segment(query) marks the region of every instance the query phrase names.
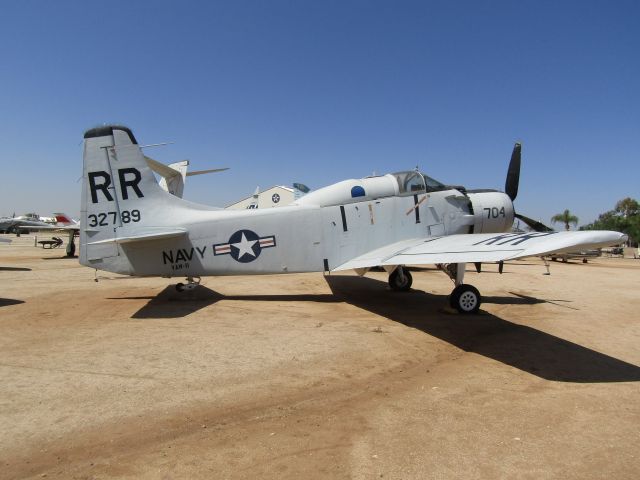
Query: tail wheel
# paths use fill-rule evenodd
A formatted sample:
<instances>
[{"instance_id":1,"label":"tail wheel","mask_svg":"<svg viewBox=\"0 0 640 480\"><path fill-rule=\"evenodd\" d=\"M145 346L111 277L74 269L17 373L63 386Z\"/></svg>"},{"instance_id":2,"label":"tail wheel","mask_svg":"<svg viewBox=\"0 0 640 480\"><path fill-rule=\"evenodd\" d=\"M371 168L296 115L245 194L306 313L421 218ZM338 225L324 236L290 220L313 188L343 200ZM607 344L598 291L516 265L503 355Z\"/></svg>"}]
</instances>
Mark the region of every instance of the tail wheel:
<instances>
[{"instance_id":1,"label":"tail wheel","mask_svg":"<svg viewBox=\"0 0 640 480\"><path fill-rule=\"evenodd\" d=\"M482 299L478 290L471 285L466 284L462 284L455 287L450 296L450 303L451 307L456 309L458 312L466 314L477 313L480 307Z\"/></svg>"},{"instance_id":2,"label":"tail wheel","mask_svg":"<svg viewBox=\"0 0 640 480\"><path fill-rule=\"evenodd\" d=\"M185 289L185 285L182 283L177 283L175 286L176 291L179 292L183 292Z\"/></svg>"},{"instance_id":3,"label":"tail wheel","mask_svg":"<svg viewBox=\"0 0 640 480\"><path fill-rule=\"evenodd\" d=\"M410 272L402 267L397 267L389 276L388 282L390 286L393 290L400 291L408 291L412 284L412 276Z\"/></svg>"}]
</instances>

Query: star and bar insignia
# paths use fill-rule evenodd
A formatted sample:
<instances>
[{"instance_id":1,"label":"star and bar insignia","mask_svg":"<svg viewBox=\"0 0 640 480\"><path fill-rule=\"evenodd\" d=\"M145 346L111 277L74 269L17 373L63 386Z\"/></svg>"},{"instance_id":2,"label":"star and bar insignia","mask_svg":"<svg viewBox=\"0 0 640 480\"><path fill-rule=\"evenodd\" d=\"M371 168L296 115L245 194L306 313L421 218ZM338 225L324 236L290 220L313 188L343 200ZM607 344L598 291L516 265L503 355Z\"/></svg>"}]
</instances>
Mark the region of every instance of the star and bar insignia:
<instances>
[{"instance_id":1,"label":"star and bar insignia","mask_svg":"<svg viewBox=\"0 0 640 480\"><path fill-rule=\"evenodd\" d=\"M257 259L264 248L276 247L276 240L274 235L260 237L254 231L243 229L232 234L227 243L218 244L214 245L214 255L225 255L229 254L235 260L242 263L246 263L251 262Z\"/></svg>"}]
</instances>

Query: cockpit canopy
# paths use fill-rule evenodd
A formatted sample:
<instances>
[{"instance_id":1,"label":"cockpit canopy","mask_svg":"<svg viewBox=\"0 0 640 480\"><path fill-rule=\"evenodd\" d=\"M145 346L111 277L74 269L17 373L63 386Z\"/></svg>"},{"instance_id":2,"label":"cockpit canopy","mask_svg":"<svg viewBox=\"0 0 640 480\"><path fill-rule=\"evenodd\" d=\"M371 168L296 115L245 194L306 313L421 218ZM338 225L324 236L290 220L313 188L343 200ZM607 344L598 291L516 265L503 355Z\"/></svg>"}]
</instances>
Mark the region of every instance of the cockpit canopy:
<instances>
[{"instance_id":1,"label":"cockpit canopy","mask_svg":"<svg viewBox=\"0 0 640 480\"><path fill-rule=\"evenodd\" d=\"M297 200L297 205L316 205L320 206L343 205L350 203L372 200L394 196L409 196L452 189L416 170L377 176L347 180L313 191Z\"/></svg>"},{"instance_id":2,"label":"cockpit canopy","mask_svg":"<svg viewBox=\"0 0 640 480\"><path fill-rule=\"evenodd\" d=\"M399 194L400 196L409 195L446 190L449 189L445 185L419 171L415 170L411 171L397 172L392 174L398 183Z\"/></svg>"}]
</instances>

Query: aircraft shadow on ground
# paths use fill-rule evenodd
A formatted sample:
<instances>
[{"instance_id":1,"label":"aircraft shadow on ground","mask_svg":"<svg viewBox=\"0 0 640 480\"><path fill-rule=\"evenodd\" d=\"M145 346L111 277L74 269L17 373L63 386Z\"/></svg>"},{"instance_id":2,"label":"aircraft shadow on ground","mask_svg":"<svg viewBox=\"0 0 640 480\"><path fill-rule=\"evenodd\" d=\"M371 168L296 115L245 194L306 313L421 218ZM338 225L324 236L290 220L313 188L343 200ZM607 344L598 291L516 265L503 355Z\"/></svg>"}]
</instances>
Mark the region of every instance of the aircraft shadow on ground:
<instances>
[{"instance_id":1,"label":"aircraft shadow on ground","mask_svg":"<svg viewBox=\"0 0 640 480\"><path fill-rule=\"evenodd\" d=\"M443 311L443 306L447 305L447 297L414 290L404 293L388 291L386 283L374 279L343 276L325 277L333 293L348 303L394 321L416 329L447 342L465 351L479 354L547 380L567 382L617 382L640 381L640 367L634 365L533 328L513 323L483 311L477 315L462 315ZM530 297L520 296L516 297L491 297L486 299L486 303L515 304L528 304L548 302Z\"/></svg>"},{"instance_id":2,"label":"aircraft shadow on ground","mask_svg":"<svg viewBox=\"0 0 640 480\"><path fill-rule=\"evenodd\" d=\"M247 301L279 301L283 302L292 301L331 302L337 301L333 294L305 294L297 295L293 294L275 295L224 295L201 285L193 290L178 293L173 286L168 286L155 297L120 297L116 299L149 299L148 303L130 317L136 319L169 318L178 318L183 317L222 300L232 301L236 300Z\"/></svg>"},{"instance_id":3,"label":"aircraft shadow on ground","mask_svg":"<svg viewBox=\"0 0 640 480\"><path fill-rule=\"evenodd\" d=\"M559 299L554 300L546 299L540 299L513 292L508 292L514 297L498 297L494 296L490 297L483 296L482 300L483 303L502 304L530 305L546 303L565 308L575 310L579 310L579 309L566 304L572 301Z\"/></svg>"},{"instance_id":4,"label":"aircraft shadow on ground","mask_svg":"<svg viewBox=\"0 0 640 480\"><path fill-rule=\"evenodd\" d=\"M132 315L134 319L180 318L222 300L257 301L279 301L344 302L415 329L442 340L463 350L481 355L547 380L567 382L594 383L640 381L640 367L634 365L533 328L513 323L483 311L477 315L461 315L447 310L448 296L431 294L417 290L406 292L394 292L389 290L386 282L365 277L345 276L325 276L332 294L236 295L225 295L202 286L190 291L179 293L170 285L156 296L140 297L121 297L117 299L149 299L148 303ZM544 300L517 294L510 296L485 298L486 303L525 305L549 303L563 307L562 300Z\"/></svg>"},{"instance_id":5,"label":"aircraft shadow on ground","mask_svg":"<svg viewBox=\"0 0 640 480\"><path fill-rule=\"evenodd\" d=\"M0 271L19 272L33 271L32 270L31 268L21 267L12 267L0 266Z\"/></svg>"},{"instance_id":6,"label":"aircraft shadow on ground","mask_svg":"<svg viewBox=\"0 0 640 480\"><path fill-rule=\"evenodd\" d=\"M21 300L14 299L0 298L0 307L10 306L13 305L25 303L25 301Z\"/></svg>"}]
</instances>

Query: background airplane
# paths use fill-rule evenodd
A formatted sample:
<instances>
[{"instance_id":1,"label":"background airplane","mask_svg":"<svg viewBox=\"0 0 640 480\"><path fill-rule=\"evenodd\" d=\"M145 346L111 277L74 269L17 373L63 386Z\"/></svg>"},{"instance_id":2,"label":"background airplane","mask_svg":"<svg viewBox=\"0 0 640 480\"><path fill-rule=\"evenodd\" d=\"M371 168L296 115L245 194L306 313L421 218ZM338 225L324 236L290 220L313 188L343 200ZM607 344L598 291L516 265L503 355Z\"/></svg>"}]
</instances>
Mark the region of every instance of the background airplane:
<instances>
[{"instance_id":1,"label":"background airplane","mask_svg":"<svg viewBox=\"0 0 640 480\"><path fill-rule=\"evenodd\" d=\"M40 227L45 228L52 225L51 224L33 218L29 218L24 216L19 217L0 217L0 232L9 233L15 233L19 235L23 230L36 229Z\"/></svg>"},{"instance_id":2,"label":"background airplane","mask_svg":"<svg viewBox=\"0 0 640 480\"><path fill-rule=\"evenodd\" d=\"M187 285L177 284L178 290L196 287L200 276L290 273L299 272L331 272L352 269L362 276L372 267L382 266L389 274L390 288L408 291L412 282L411 273L403 266L413 264L436 264L453 280L455 287L450 296L450 304L462 313L476 312L482 302L477 288L463 283L466 263L496 262L535 255L618 244L625 240L623 233L602 231L509 233L515 217L535 228L541 228L537 222L515 212L513 204L518 192L521 144L515 144L505 186L505 193L493 190L473 190L445 185L417 170L343 181L312 192L286 207L254 210L226 210L195 204L169 194L159 186L131 130L121 126L102 126L85 132L80 241L80 263L96 269L135 276L187 276Z\"/></svg>"},{"instance_id":3,"label":"background airplane","mask_svg":"<svg viewBox=\"0 0 640 480\"><path fill-rule=\"evenodd\" d=\"M68 240L66 250L66 256L71 257L75 256L76 247L75 242L75 237L79 235L80 229L80 223L64 213L53 213L57 223L53 224L42 222L32 222L20 226L21 229L31 231L55 231L66 232L68 235Z\"/></svg>"}]
</instances>

